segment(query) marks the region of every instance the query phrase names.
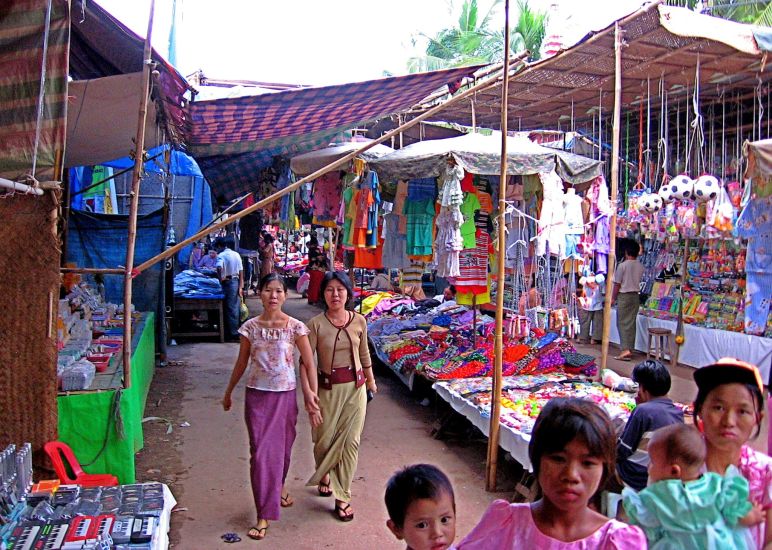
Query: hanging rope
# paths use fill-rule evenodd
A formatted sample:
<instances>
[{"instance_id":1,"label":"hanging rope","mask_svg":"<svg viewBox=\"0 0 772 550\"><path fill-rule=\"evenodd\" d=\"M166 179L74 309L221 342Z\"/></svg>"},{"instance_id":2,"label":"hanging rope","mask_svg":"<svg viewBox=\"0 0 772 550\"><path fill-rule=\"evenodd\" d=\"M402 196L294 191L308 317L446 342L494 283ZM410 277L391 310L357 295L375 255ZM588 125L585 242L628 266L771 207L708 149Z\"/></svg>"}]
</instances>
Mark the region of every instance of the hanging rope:
<instances>
[{"instance_id":1,"label":"hanging rope","mask_svg":"<svg viewBox=\"0 0 772 550\"><path fill-rule=\"evenodd\" d=\"M647 101L646 135L645 164L644 181L647 189L650 189L650 178L651 150L650 145L651 123L651 102L650 83L650 79L647 77Z\"/></svg>"},{"instance_id":2,"label":"hanging rope","mask_svg":"<svg viewBox=\"0 0 772 550\"><path fill-rule=\"evenodd\" d=\"M726 107L726 103L725 90L722 90L721 96L722 108L721 142L721 179L724 183L726 179L726 148L725 127Z\"/></svg>"},{"instance_id":3,"label":"hanging rope","mask_svg":"<svg viewBox=\"0 0 772 550\"><path fill-rule=\"evenodd\" d=\"M692 96L692 100L694 115L694 119L691 123L692 135L691 146L696 148L696 152L695 166L696 174L705 172L704 143L703 118L700 112L699 104L700 84L700 57L698 53L695 75L695 85ZM687 153L691 158L691 149L688 149ZM687 158L687 174L688 170L689 157Z\"/></svg>"}]
</instances>

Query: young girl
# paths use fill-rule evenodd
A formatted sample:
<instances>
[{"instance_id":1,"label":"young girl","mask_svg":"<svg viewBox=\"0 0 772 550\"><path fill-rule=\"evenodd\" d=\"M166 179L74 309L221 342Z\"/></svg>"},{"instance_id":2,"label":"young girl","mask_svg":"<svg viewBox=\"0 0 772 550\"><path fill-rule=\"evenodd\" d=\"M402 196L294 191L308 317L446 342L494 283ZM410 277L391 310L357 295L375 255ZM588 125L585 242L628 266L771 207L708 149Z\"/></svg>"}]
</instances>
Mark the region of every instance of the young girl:
<instances>
[{"instance_id":1,"label":"young girl","mask_svg":"<svg viewBox=\"0 0 772 550\"><path fill-rule=\"evenodd\" d=\"M407 467L393 475L388 482L385 494L385 502L389 516L387 526L398 540L404 540L407 544L407 550L446 550L452 543L455 537L455 503L454 492L450 481L444 473L434 466L426 464L418 464Z\"/></svg>"},{"instance_id":2,"label":"young girl","mask_svg":"<svg viewBox=\"0 0 772 550\"><path fill-rule=\"evenodd\" d=\"M536 420L529 446L529 456L543 497L532 504L511 504L502 500L494 501L473 530L458 546L459 550L480 550L534 548L554 550L617 550L646 548L646 538L640 529L608 518L590 509L588 503L615 469L616 439L614 429L606 413L598 406L587 400L555 398L549 401Z\"/></svg>"},{"instance_id":3,"label":"young girl","mask_svg":"<svg viewBox=\"0 0 772 550\"><path fill-rule=\"evenodd\" d=\"M708 470L724 475L730 466L735 466L750 483L750 502L763 510L764 519L750 528L756 548L772 548L772 459L746 445L749 440L758 436L763 418L764 404L764 389L758 369L751 364L732 358L722 358L717 363L695 370L694 377L699 390L694 405L696 425L703 433L707 449L706 466Z\"/></svg>"},{"instance_id":4,"label":"young girl","mask_svg":"<svg viewBox=\"0 0 772 550\"><path fill-rule=\"evenodd\" d=\"M239 354L222 401L224 410L229 411L232 405L231 394L249 365L245 398L245 419L249 433L251 482L257 514L257 524L248 531L248 537L258 540L265 538L269 520L278 520L280 507L290 507L294 502L284 486L289 467L292 447L296 433L295 427L298 411L296 399L296 383L293 352L297 346L305 367L301 371L301 385L312 426L319 426L322 421L317 394L317 385L307 327L301 322L285 314L281 309L286 297L286 283L277 275L272 273L262 278L258 286L263 308L262 314L246 322L239 328L240 340Z\"/></svg>"},{"instance_id":5,"label":"young girl","mask_svg":"<svg viewBox=\"0 0 772 550\"><path fill-rule=\"evenodd\" d=\"M725 477L713 472L702 473L706 452L705 444L698 430L689 425L675 424L658 429L654 432L648 445L649 461L649 486L638 493L628 487L623 490L624 506L631 523L643 527L651 549L663 548L744 549L748 547L749 530L742 526L758 523L762 518L761 510L752 506L749 500L749 484L733 466Z\"/></svg>"}]
</instances>

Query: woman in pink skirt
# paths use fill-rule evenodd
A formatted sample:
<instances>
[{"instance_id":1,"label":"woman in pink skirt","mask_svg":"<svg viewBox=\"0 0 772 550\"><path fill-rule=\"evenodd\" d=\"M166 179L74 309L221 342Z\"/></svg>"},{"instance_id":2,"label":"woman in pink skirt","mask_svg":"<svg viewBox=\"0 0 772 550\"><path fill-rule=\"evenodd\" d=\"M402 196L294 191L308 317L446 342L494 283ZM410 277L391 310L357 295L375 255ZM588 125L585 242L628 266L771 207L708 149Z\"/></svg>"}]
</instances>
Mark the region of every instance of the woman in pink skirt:
<instances>
[{"instance_id":1,"label":"woman in pink skirt","mask_svg":"<svg viewBox=\"0 0 772 550\"><path fill-rule=\"evenodd\" d=\"M286 283L276 274L272 273L260 279L259 292L263 307L263 313L243 324L239 329L240 339L239 354L222 401L224 410L229 411L232 405L231 393L247 370L247 386L245 396L245 418L249 434L251 482L257 514L257 524L247 532L249 537L258 540L265 538L270 520L279 520L281 507L290 507L294 502L284 486L289 467L292 447L295 439L298 410L296 398L296 381L293 356L295 348L299 350L303 366L300 372L301 383L305 404L312 427L320 425L322 420L317 393L317 381L307 327L301 322L282 312L287 290Z\"/></svg>"}]
</instances>

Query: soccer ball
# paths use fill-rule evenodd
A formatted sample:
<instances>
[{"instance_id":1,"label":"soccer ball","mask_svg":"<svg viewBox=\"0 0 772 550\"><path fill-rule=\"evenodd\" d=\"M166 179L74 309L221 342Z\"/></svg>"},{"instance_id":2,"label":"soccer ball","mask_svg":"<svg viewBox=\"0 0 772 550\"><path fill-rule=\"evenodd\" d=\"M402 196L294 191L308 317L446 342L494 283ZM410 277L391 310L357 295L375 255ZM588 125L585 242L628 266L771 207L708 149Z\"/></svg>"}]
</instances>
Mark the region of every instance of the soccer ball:
<instances>
[{"instance_id":1,"label":"soccer ball","mask_svg":"<svg viewBox=\"0 0 772 550\"><path fill-rule=\"evenodd\" d=\"M693 198L694 188L694 181L687 174L681 174L672 179L668 184L671 188L672 198L677 199L684 200Z\"/></svg>"},{"instance_id":2,"label":"soccer ball","mask_svg":"<svg viewBox=\"0 0 772 550\"><path fill-rule=\"evenodd\" d=\"M718 196L719 188L719 182L716 177L708 174L704 174L695 180L694 185L694 195L697 201L705 202L714 199Z\"/></svg>"},{"instance_id":3,"label":"soccer ball","mask_svg":"<svg viewBox=\"0 0 772 550\"><path fill-rule=\"evenodd\" d=\"M664 204L670 203L673 199L673 191L669 181L659 189L658 194Z\"/></svg>"},{"instance_id":4,"label":"soccer ball","mask_svg":"<svg viewBox=\"0 0 772 550\"><path fill-rule=\"evenodd\" d=\"M644 212L651 213L657 212L662 208L663 204L663 200L658 194L654 193L646 193L639 198L639 204L641 208Z\"/></svg>"}]
</instances>

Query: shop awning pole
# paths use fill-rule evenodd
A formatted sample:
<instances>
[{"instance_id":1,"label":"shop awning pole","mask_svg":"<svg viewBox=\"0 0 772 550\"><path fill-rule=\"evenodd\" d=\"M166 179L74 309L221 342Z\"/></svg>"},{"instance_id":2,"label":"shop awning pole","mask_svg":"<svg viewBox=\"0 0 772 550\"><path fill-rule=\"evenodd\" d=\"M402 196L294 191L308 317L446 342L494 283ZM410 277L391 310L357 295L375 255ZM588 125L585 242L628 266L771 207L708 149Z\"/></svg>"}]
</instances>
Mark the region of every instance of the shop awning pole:
<instances>
[{"instance_id":1,"label":"shop awning pole","mask_svg":"<svg viewBox=\"0 0 772 550\"><path fill-rule=\"evenodd\" d=\"M364 152L377 145L386 141L450 106L471 96L477 92L496 86L499 82L498 78L493 78L481 82L454 96L445 102L432 108L356 150L308 175L250 206L228 218L188 238L137 266L133 272L135 276L157 263L175 254L184 247L211 232L216 231L251 213L268 205L287 194L296 190L302 185L346 164ZM513 60L526 58L527 52L522 52Z\"/></svg>"},{"instance_id":2,"label":"shop awning pole","mask_svg":"<svg viewBox=\"0 0 772 550\"><path fill-rule=\"evenodd\" d=\"M501 149L500 180L498 198L498 230L497 234L498 250L496 306L495 319L494 366L492 386L490 422L487 455L486 476L486 491L496 491L497 462L499 446L500 413L502 377L504 289L505 269L505 221L506 201L507 155L508 92L510 45L509 7L509 0L505 0L504 51L504 70L502 86L501 113Z\"/></svg>"},{"instance_id":3,"label":"shop awning pole","mask_svg":"<svg viewBox=\"0 0 772 550\"><path fill-rule=\"evenodd\" d=\"M602 370L607 367L609 345L611 314L611 301L616 259L615 249L618 193L621 103L621 89L622 83L621 64L622 32L617 21L615 27L615 74L614 105L612 131L611 184L611 193L610 202L611 208L609 228L610 233L608 267L606 278L606 298L604 302L603 319L602 351L600 368L598 374L599 378Z\"/></svg>"},{"instance_id":4,"label":"shop awning pole","mask_svg":"<svg viewBox=\"0 0 772 550\"><path fill-rule=\"evenodd\" d=\"M132 298L133 266L135 249L140 183L143 167L145 132L145 123L150 92L150 82L152 59L151 37L152 33L155 0L151 0L147 33L144 44L141 94L139 106L134 169L132 176L130 205L128 219L128 232L124 282L124 323L123 346L123 368L124 388L128 389L131 385L131 366L132 316L131 312Z\"/></svg>"}]
</instances>

